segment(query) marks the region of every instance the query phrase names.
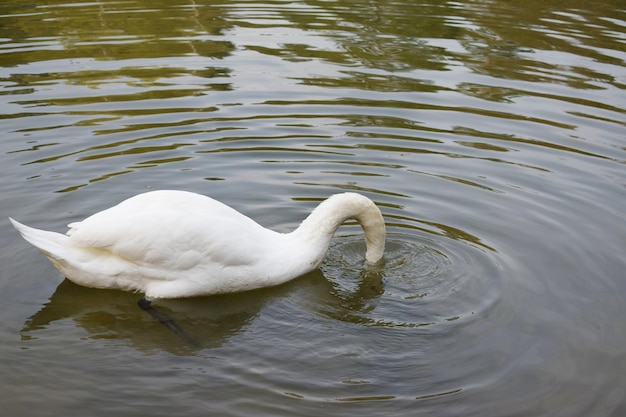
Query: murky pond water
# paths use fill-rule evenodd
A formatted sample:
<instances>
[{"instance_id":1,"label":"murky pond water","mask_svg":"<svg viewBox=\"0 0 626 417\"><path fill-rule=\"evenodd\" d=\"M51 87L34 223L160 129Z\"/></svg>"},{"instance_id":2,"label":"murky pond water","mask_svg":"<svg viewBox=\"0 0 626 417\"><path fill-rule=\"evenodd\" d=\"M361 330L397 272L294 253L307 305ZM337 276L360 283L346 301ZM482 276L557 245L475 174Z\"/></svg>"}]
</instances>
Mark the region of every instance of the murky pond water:
<instances>
[{"instance_id":1,"label":"murky pond water","mask_svg":"<svg viewBox=\"0 0 626 417\"><path fill-rule=\"evenodd\" d=\"M321 269L284 285L247 293L164 302L160 304L197 343L183 341L136 306L137 294L81 288L67 281L5 221L1 221L0 332L0 408L6 416L212 415L229 416L621 416L626 414L626 51L626 6L625 2L493 1L445 2L385 1L119 1L23 3L11 0L0 5L0 120L2 171L0 218L12 217L36 227L64 232L65 225L143 191L162 188L191 190L217 198L276 231L293 230L319 201L336 192L355 190L372 198L382 210L388 226L386 261L382 269L363 269L363 237L355 224L341 228Z\"/></svg>"}]
</instances>

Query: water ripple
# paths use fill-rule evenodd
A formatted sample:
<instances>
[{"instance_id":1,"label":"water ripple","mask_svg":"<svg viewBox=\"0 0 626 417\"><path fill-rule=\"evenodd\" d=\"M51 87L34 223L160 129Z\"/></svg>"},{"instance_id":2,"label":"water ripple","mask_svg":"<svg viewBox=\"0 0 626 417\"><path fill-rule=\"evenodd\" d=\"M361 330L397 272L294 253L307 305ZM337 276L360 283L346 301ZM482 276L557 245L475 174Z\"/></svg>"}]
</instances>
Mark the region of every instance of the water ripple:
<instances>
[{"instance_id":1,"label":"water ripple","mask_svg":"<svg viewBox=\"0 0 626 417\"><path fill-rule=\"evenodd\" d=\"M339 320L373 326L417 328L444 324L480 316L490 309L500 297L498 289L502 278L492 249L466 233L441 225L425 224L422 230L432 227L434 236L423 235L422 241L408 240L401 234L389 234L384 266L362 269L364 248L361 239L342 237L341 242L334 245L329 257L321 267L327 277L331 277L335 302L324 313Z\"/></svg>"},{"instance_id":2,"label":"water ripple","mask_svg":"<svg viewBox=\"0 0 626 417\"><path fill-rule=\"evenodd\" d=\"M8 368L3 374L2 410L11 415L66 414L74 409L100 416L129 411L142 414L301 415L415 415L618 415L623 409L625 340L624 232L625 42L626 13L612 2L496 1L439 2L385 1L147 1L22 3L11 0L0 5L0 122L3 161L3 213L54 230L148 188L182 188L217 197L274 230L291 231L320 201L336 191L356 191L371 197L382 210L388 227L387 257L381 268L366 268L361 230L353 223L341 228L321 269L282 286L252 293L166 303L162 307L203 344L191 350L135 307L136 295L56 285L54 270L4 226L1 292L6 324L0 350Z\"/></svg>"}]
</instances>

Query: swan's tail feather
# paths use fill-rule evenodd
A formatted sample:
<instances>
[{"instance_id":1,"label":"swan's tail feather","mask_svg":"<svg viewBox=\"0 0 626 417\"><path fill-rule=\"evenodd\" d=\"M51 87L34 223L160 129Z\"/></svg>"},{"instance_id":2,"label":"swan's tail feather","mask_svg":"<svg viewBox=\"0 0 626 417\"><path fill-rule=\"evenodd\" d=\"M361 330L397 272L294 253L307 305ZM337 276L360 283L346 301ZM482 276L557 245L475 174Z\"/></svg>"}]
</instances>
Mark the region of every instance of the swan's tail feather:
<instances>
[{"instance_id":1,"label":"swan's tail feather","mask_svg":"<svg viewBox=\"0 0 626 417\"><path fill-rule=\"evenodd\" d=\"M59 233L41 230L30 227L20 223L10 217L9 219L15 228L22 236L23 238L42 252L51 259L62 259L66 257L67 251L67 244L68 236Z\"/></svg>"},{"instance_id":2,"label":"swan's tail feather","mask_svg":"<svg viewBox=\"0 0 626 417\"><path fill-rule=\"evenodd\" d=\"M106 251L95 248L80 247L72 244L69 236L59 233L41 230L27 226L9 218L11 222L23 238L42 252L55 267L60 272L67 278L79 285L94 288L113 288L129 290L138 290L137 286L133 284L132 277L128 281L122 277L118 279L122 272L128 270L128 263L121 258L115 256Z\"/></svg>"}]
</instances>

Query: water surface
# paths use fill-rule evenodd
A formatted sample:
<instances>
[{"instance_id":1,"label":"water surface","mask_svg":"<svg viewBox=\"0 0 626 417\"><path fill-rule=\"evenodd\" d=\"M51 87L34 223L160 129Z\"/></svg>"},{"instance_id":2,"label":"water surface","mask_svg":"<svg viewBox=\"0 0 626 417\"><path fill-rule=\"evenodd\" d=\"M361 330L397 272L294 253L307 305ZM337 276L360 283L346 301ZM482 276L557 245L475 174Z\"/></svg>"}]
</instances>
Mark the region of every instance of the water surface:
<instances>
[{"instance_id":1,"label":"water surface","mask_svg":"<svg viewBox=\"0 0 626 417\"><path fill-rule=\"evenodd\" d=\"M620 416L626 413L626 279L626 179L625 2L491 1L450 2L372 1L119 1L69 2L65 0L38 5L6 0L0 8L0 150L3 176L1 213L36 227L63 232L65 225L143 191L162 188L185 189L216 197L274 230L290 231L323 199L336 192L357 191L373 199L383 211L388 229L386 261L382 269L364 269L362 235L354 223L341 228L321 269L282 286L240 294L161 302L161 306L197 343L183 341L136 306L138 294L87 289L68 282L5 222L0 222L1 408L6 415L87 415L360 416Z\"/></svg>"}]
</instances>

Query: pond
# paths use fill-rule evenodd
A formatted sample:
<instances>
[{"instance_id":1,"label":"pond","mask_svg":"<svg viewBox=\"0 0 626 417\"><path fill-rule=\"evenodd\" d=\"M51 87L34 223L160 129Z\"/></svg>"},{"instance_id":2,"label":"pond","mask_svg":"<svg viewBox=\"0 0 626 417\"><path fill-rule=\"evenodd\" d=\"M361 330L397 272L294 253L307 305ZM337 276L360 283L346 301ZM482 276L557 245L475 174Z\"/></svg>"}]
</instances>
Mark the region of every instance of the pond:
<instances>
[{"instance_id":1,"label":"pond","mask_svg":"<svg viewBox=\"0 0 626 417\"><path fill-rule=\"evenodd\" d=\"M133 0L78 2L53 0L39 4L7 0L0 7L0 124L2 165L0 325L0 407L6 416L205 416L626 416L626 49L626 3L622 1L579 2L541 1L323 1ZM217 198L274 231L292 231L320 201L337 192L354 191L370 197L383 212L388 231L384 266L376 270L365 269L362 230L353 222L340 228L320 269L280 286L242 293L158 302L197 343L185 341L136 306L141 294L84 288L69 282L10 226L9 216L34 227L63 232L69 224L141 192L159 189L184 189Z\"/></svg>"}]
</instances>

